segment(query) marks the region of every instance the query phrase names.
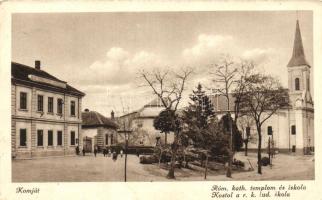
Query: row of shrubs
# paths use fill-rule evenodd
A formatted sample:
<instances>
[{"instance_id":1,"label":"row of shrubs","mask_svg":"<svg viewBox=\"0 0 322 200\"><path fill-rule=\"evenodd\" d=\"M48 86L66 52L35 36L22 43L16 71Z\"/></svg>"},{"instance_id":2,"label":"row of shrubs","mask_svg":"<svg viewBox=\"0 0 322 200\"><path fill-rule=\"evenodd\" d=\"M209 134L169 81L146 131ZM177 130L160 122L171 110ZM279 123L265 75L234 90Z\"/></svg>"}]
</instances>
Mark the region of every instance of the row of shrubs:
<instances>
[{"instance_id":1,"label":"row of shrubs","mask_svg":"<svg viewBox=\"0 0 322 200\"><path fill-rule=\"evenodd\" d=\"M159 157L156 155L149 155L145 156L141 156L140 159L140 163L143 164L149 164L158 163L159 161ZM239 160L234 159L232 164L236 166L238 168L243 168L245 167L245 163ZM161 163L170 162L171 160L171 156L167 154L163 154L161 158ZM191 162L196 161L200 161L200 158L188 156L186 156L186 161ZM178 161L183 161L183 158L179 156L178 159Z\"/></svg>"}]
</instances>

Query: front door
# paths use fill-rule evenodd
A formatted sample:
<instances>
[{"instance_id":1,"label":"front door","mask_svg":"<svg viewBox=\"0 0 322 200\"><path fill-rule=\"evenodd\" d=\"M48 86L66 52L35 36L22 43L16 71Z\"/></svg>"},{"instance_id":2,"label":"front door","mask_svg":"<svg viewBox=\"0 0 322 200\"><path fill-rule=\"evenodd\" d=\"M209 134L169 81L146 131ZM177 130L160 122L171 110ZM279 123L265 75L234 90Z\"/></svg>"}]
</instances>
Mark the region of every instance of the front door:
<instances>
[{"instance_id":1,"label":"front door","mask_svg":"<svg viewBox=\"0 0 322 200\"><path fill-rule=\"evenodd\" d=\"M92 138L85 137L83 141L83 147L86 153L87 152L92 152Z\"/></svg>"}]
</instances>

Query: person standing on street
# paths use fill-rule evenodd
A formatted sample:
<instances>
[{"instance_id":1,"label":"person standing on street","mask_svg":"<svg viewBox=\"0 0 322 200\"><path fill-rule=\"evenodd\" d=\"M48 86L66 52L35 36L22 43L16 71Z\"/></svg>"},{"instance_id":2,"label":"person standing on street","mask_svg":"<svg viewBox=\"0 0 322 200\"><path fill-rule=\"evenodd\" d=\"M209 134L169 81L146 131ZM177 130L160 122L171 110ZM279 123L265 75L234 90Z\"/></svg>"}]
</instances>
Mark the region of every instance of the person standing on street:
<instances>
[{"instance_id":1,"label":"person standing on street","mask_svg":"<svg viewBox=\"0 0 322 200\"><path fill-rule=\"evenodd\" d=\"M121 159L123 156L123 150L121 148L120 153Z\"/></svg>"},{"instance_id":2,"label":"person standing on street","mask_svg":"<svg viewBox=\"0 0 322 200\"><path fill-rule=\"evenodd\" d=\"M84 157L85 155L85 149L83 147L82 151Z\"/></svg>"},{"instance_id":3,"label":"person standing on street","mask_svg":"<svg viewBox=\"0 0 322 200\"><path fill-rule=\"evenodd\" d=\"M94 152L95 157L96 157L97 151L97 147L95 145Z\"/></svg>"},{"instance_id":4,"label":"person standing on street","mask_svg":"<svg viewBox=\"0 0 322 200\"><path fill-rule=\"evenodd\" d=\"M76 149L76 154L79 155L80 151L79 150L79 146L77 146Z\"/></svg>"}]
</instances>

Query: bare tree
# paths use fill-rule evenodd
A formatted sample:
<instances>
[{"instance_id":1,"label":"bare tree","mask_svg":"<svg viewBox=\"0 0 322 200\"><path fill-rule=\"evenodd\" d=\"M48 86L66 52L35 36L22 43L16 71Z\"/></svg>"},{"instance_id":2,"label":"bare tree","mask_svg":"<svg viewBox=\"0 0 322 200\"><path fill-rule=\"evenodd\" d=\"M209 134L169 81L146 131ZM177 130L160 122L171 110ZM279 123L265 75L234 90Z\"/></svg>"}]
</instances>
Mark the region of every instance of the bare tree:
<instances>
[{"instance_id":1,"label":"bare tree","mask_svg":"<svg viewBox=\"0 0 322 200\"><path fill-rule=\"evenodd\" d=\"M230 104L231 102L230 97L231 99L231 94L236 83L237 74L238 70L235 64L231 59L226 57L219 63L221 64L215 64L215 72L211 72L211 74L215 76L214 77L213 82L215 83L216 87L215 91L226 98L227 104L227 113L230 117L231 113L231 109ZM227 177L231 177L232 171L233 147L232 142L233 138L232 129L232 121L230 124L231 136L229 142L229 157L228 166L226 174Z\"/></svg>"},{"instance_id":2,"label":"bare tree","mask_svg":"<svg viewBox=\"0 0 322 200\"><path fill-rule=\"evenodd\" d=\"M252 117L255 122L258 136L258 173L260 174L262 173L261 162L261 138L262 140L261 128L264 122L267 120L280 109L287 109L289 105L289 98L287 89L282 88L280 82L276 79L270 76L265 75L257 73L247 78L247 82L244 95L243 93L240 103L240 109L245 113Z\"/></svg>"},{"instance_id":3,"label":"bare tree","mask_svg":"<svg viewBox=\"0 0 322 200\"><path fill-rule=\"evenodd\" d=\"M178 117L176 112L180 103L182 99L182 95L186 85L187 80L192 73L192 69L188 68L183 69L178 73L173 72L169 70L154 70L150 72L142 70L139 74L141 79L147 84L144 85L151 88L153 92L161 101L166 110L170 111L173 115L171 122L173 127L177 127L174 132L174 140L171 146L171 162L169 170L167 177L170 179L175 179L175 173L174 175L176 157L178 149L178 146L180 130L177 123L178 123L177 119Z\"/></svg>"},{"instance_id":4,"label":"bare tree","mask_svg":"<svg viewBox=\"0 0 322 200\"><path fill-rule=\"evenodd\" d=\"M254 66L253 62L247 61L241 61L241 62L237 64L237 74L235 77L235 86L233 90L232 95L234 98L234 121L237 125L238 121L238 118L244 115L246 113L240 112L240 106L242 97L246 91L246 87L248 79L254 72Z\"/></svg>"}]
</instances>

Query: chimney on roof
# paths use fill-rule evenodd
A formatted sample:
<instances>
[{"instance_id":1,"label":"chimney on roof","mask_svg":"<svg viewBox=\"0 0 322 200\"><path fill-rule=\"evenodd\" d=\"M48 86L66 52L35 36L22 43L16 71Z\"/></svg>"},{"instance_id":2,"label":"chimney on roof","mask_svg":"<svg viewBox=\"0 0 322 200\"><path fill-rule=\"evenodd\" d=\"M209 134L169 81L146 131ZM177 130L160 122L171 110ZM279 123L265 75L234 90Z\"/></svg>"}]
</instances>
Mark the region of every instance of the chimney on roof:
<instances>
[{"instance_id":1,"label":"chimney on roof","mask_svg":"<svg viewBox=\"0 0 322 200\"><path fill-rule=\"evenodd\" d=\"M111 115L111 119L114 120L114 111L112 109Z\"/></svg>"},{"instance_id":2,"label":"chimney on roof","mask_svg":"<svg viewBox=\"0 0 322 200\"><path fill-rule=\"evenodd\" d=\"M87 108L83 111L88 112L89 112L89 109Z\"/></svg>"},{"instance_id":3,"label":"chimney on roof","mask_svg":"<svg viewBox=\"0 0 322 200\"><path fill-rule=\"evenodd\" d=\"M39 70L40 70L41 64L40 60L35 60L35 68Z\"/></svg>"}]
</instances>

